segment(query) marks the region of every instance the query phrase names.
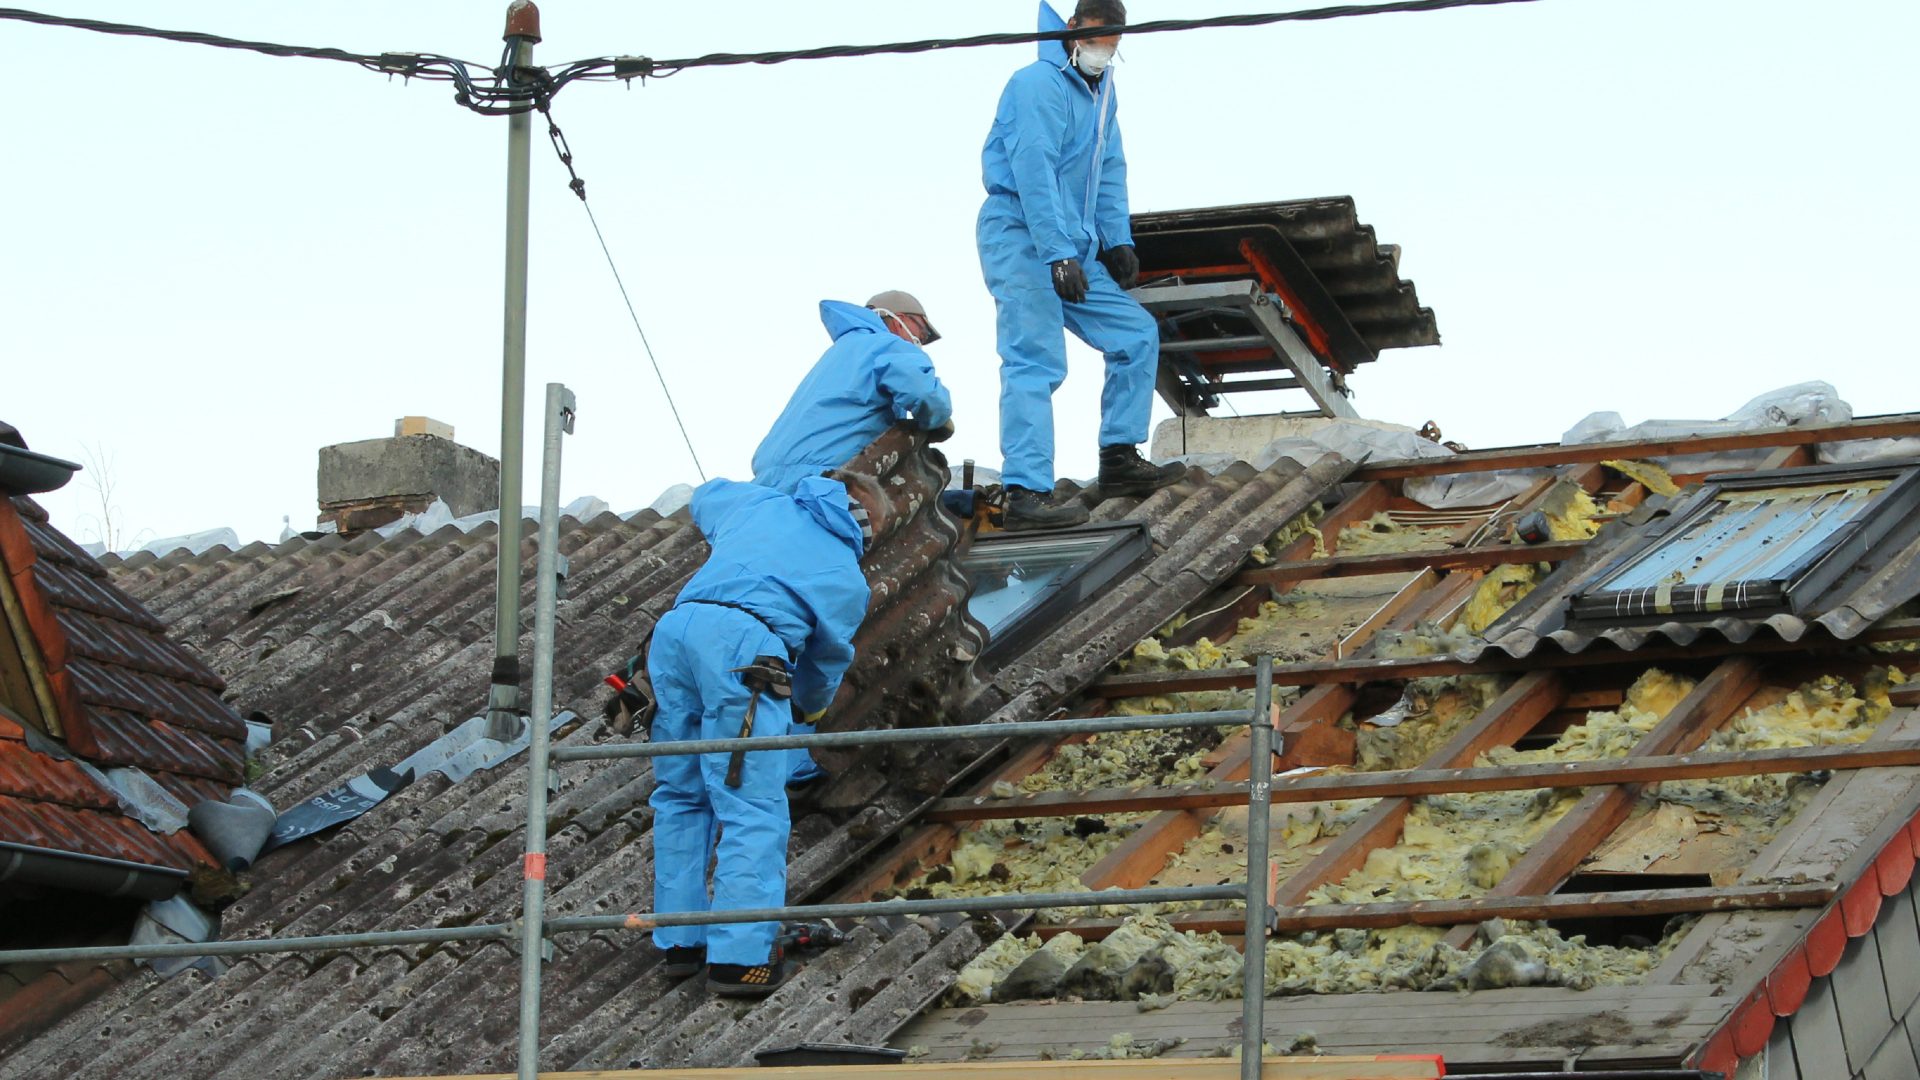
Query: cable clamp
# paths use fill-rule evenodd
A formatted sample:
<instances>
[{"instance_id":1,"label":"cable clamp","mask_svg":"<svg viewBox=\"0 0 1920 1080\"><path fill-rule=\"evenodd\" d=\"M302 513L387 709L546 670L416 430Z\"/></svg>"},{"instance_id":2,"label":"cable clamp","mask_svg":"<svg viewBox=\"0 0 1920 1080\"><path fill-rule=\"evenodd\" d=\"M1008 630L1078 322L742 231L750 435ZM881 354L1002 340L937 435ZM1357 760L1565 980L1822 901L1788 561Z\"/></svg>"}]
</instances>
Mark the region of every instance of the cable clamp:
<instances>
[{"instance_id":1,"label":"cable clamp","mask_svg":"<svg viewBox=\"0 0 1920 1080\"><path fill-rule=\"evenodd\" d=\"M529 880L546 881L546 864L547 856L543 853L526 853L524 857L524 879Z\"/></svg>"}]
</instances>

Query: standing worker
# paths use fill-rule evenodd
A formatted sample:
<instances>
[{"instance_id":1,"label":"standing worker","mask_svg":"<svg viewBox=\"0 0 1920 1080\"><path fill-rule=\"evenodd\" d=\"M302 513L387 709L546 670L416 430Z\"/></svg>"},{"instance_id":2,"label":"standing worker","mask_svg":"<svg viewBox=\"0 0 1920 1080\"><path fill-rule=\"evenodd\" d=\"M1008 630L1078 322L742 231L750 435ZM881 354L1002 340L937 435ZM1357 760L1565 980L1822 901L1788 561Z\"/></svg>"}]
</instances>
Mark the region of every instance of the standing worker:
<instances>
[{"instance_id":1,"label":"standing worker","mask_svg":"<svg viewBox=\"0 0 1920 1080\"><path fill-rule=\"evenodd\" d=\"M647 664L658 707L652 737L656 742L782 735L789 732L788 689L795 709L814 714L828 707L855 652L851 642L866 612L869 592L858 563L866 541L843 483L815 475L798 480L791 495L761 486L717 478L695 490L690 514L713 550L656 626ZM790 772L786 750L654 758L654 844L655 911L663 913L766 908L784 906L790 822L785 786ZM775 949L776 923L656 928L652 938L666 952L665 973L691 976L706 964L708 989L727 997L765 997L791 977L793 968ZM711 902L706 879L709 863L714 862Z\"/></svg>"},{"instance_id":2,"label":"standing worker","mask_svg":"<svg viewBox=\"0 0 1920 1080\"><path fill-rule=\"evenodd\" d=\"M1015 73L1003 92L982 156L987 197L977 220L977 240L985 281L996 302L1002 389L1000 411L1007 530L1068 527L1088 520L1085 506L1052 504L1054 444L1052 396L1066 375L1065 329L1104 355L1106 370L1101 409L1099 488L1102 497L1151 494L1184 478L1180 465L1156 466L1142 458L1136 446L1147 439L1159 356L1156 320L1125 292L1137 279L1138 262L1131 239L1124 156L1110 64L1121 37L1117 34L1069 41L1042 41L1039 60ZM1039 30L1125 25L1125 9L1120 0L1081 0L1067 24L1042 0Z\"/></svg>"},{"instance_id":3,"label":"standing worker","mask_svg":"<svg viewBox=\"0 0 1920 1080\"><path fill-rule=\"evenodd\" d=\"M923 347L939 339L921 303L907 292L892 290L873 296L864 307L827 299L819 304L821 319L833 342L802 381L752 458L756 483L791 495L803 479L841 468L895 423L909 423L929 433L929 442L942 442L953 433L950 398ZM806 748L788 751L791 768L789 784L804 785L823 775ZM803 713L792 721L793 734L811 734L815 717Z\"/></svg>"}]
</instances>

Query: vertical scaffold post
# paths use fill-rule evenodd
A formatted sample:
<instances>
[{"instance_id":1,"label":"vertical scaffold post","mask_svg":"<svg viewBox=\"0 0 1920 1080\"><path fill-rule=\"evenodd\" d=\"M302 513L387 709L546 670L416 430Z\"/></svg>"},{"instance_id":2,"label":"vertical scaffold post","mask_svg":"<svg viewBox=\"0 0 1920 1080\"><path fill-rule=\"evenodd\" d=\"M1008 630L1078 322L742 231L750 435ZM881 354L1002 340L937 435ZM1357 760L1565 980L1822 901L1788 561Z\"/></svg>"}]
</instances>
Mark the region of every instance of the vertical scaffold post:
<instances>
[{"instance_id":1,"label":"vertical scaffold post","mask_svg":"<svg viewBox=\"0 0 1920 1080\"><path fill-rule=\"evenodd\" d=\"M1273 731L1272 700L1273 658L1261 655L1256 661L1256 679L1250 740L1249 806L1246 843L1247 867L1246 917L1243 969L1243 1024L1242 1080L1261 1080L1264 1044L1264 997L1266 940L1269 929L1268 898L1271 871L1269 861Z\"/></svg>"},{"instance_id":2,"label":"vertical scaffold post","mask_svg":"<svg viewBox=\"0 0 1920 1080\"><path fill-rule=\"evenodd\" d=\"M508 116L508 148L500 467L500 495L497 545L495 653L487 715L487 736L509 742L519 735L520 544L528 274L531 123L530 108ZM519 82L518 69L533 66L533 45L540 41L539 12L531 0L513 0L508 9L504 38L508 45L509 80Z\"/></svg>"},{"instance_id":3,"label":"vertical scaffold post","mask_svg":"<svg viewBox=\"0 0 1920 1080\"><path fill-rule=\"evenodd\" d=\"M548 383L546 395L533 662L533 679L529 734L526 844L521 945L520 1042L518 1066L519 1080L536 1080L540 1037L541 980L545 946L543 918L546 864L546 824L548 784L549 725L553 710L555 612L562 569L559 552L559 489L563 434L574 431L575 396L560 383Z\"/></svg>"}]
</instances>

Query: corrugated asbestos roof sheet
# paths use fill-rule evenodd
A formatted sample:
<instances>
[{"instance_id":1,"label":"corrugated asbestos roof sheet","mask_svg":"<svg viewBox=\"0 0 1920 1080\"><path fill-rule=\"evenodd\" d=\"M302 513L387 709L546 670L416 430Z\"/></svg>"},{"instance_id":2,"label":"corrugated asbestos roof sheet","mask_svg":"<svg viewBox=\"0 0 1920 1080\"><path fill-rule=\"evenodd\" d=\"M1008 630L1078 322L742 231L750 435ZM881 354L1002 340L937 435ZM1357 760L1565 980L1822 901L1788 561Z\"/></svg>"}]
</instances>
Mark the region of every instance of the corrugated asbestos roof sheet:
<instances>
[{"instance_id":1,"label":"corrugated asbestos roof sheet","mask_svg":"<svg viewBox=\"0 0 1920 1080\"><path fill-rule=\"evenodd\" d=\"M0 500L0 550L55 696L65 749L97 767L138 767L188 806L209 798L222 798L242 780L246 725L219 697L224 682L189 652L165 636L163 623L111 582L104 568L48 523L46 513L28 498ZM188 832L160 835L121 814L115 795L78 766L30 749L20 725L0 720L0 840L180 869L213 860Z\"/></svg>"},{"instance_id":2,"label":"corrugated asbestos roof sheet","mask_svg":"<svg viewBox=\"0 0 1920 1080\"><path fill-rule=\"evenodd\" d=\"M1132 227L1144 282L1156 273L1247 263L1240 243L1251 239L1292 289L1308 317L1327 332L1334 362L1344 370L1375 359L1382 349L1435 345L1440 341L1433 310L1420 306L1414 284L1398 276L1399 246L1378 244L1373 227L1359 222L1353 198L1345 196L1132 215Z\"/></svg>"},{"instance_id":3,"label":"corrugated asbestos roof sheet","mask_svg":"<svg viewBox=\"0 0 1920 1080\"><path fill-rule=\"evenodd\" d=\"M1711 619L1679 619L1609 627L1570 624L1568 601L1613 568L1639 544L1648 528L1689 493L1669 497L1653 496L1634 513L1601 529L1576 559L1568 561L1485 631L1484 642L1457 654L1470 662L1494 648L1516 658L1528 656L1546 643L1570 653L1579 653L1601 639L1629 652L1658 639L1685 647L1710 632L1740 644L1765 631L1793 643L1817 626L1839 640L1852 639L1920 594L1920 528L1895 528L1800 612L1746 618L1735 612Z\"/></svg>"},{"instance_id":4,"label":"corrugated asbestos roof sheet","mask_svg":"<svg viewBox=\"0 0 1920 1080\"><path fill-rule=\"evenodd\" d=\"M283 807L426 744L483 703L491 654L493 533L452 530L268 545L177 558L129 560L115 575L229 678L241 705L272 715L278 741L259 787ZM1288 461L1262 474L1244 465L1138 500L1103 502L1095 517L1147 521L1158 546L1153 561L983 684L970 677L979 628L960 617L966 591L946 560L958 529L934 507L946 474L939 460L890 433L852 466L878 477L908 517L867 566L876 597L833 726L928 722L941 712L1008 719L1045 714L1136 640L1214 583L1259 543L1351 469L1336 459L1304 472ZM142 1078L443 1074L508 1070L514 1061L516 957L500 944L244 960L215 980L193 969L163 983L119 988L0 1062L0 1079L77 1073ZM969 921L876 921L811 961L795 982L763 1003L726 1002L658 973L659 954L637 934L563 936L545 984L544 1068L743 1064L756 1047L802 1041L878 1042L943 990L983 943ZM223 913L224 937L256 937L463 924L517 913L525 773L518 762L454 785L434 772L335 832L270 853L255 867L256 889ZM608 516L563 526L572 597L559 608L557 704L597 717L604 673L618 664L704 556L705 545L682 516ZM560 915L646 910L651 903L650 769L642 759L567 766L550 805L549 910ZM789 895L817 898L975 759L959 747L904 761L831 760L840 777L814 810L793 823ZM592 742L598 720L561 734L561 745ZM531 582L532 542L520 552Z\"/></svg>"}]
</instances>

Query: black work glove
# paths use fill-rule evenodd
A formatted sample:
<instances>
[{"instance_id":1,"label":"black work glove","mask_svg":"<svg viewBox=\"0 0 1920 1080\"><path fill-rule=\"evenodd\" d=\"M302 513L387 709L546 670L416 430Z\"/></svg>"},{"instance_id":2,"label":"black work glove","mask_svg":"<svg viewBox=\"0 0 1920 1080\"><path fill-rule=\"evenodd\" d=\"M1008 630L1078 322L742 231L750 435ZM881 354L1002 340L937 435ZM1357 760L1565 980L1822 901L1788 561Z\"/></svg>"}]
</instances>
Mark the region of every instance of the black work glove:
<instances>
[{"instance_id":1,"label":"black work glove","mask_svg":"<svg viewBox=\"0 0 1920 1080\"><path fill-rule=\"evenodd\" d=\"M1054 289L1063 300L1070 303L1083 303L1087 295L1088 283L1083 267L1075 257L1057 261L1051 264L1051 276Z\"/></svg>"},{"instance_id":2,"label":"black work glove","mask_svg":"<svg viewBox=\"0 0 1920 1080\"><path fill-rule=\"evenodd\" d=\"M1138 280L1139 263L1136 251L1133 245L1127 244L1103 250L1098 257L1121 289L1132 289Z\"/></svg>"},{"instance_id":3,"label":"black work glove","mask_svg":"<svg viewBox=\"0 0 1920 1080\"><path fill-rule=\"evenodd\" d=\"M945 442L955 434L955 426L953 421L950 419L943 424L928 431L927 438L930 444Z\"/></svg>"}]
</instances>

